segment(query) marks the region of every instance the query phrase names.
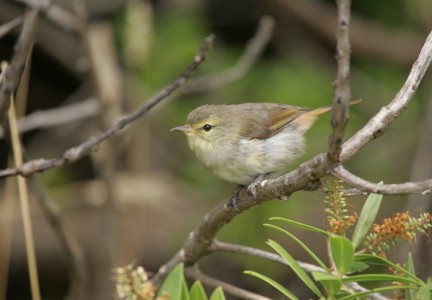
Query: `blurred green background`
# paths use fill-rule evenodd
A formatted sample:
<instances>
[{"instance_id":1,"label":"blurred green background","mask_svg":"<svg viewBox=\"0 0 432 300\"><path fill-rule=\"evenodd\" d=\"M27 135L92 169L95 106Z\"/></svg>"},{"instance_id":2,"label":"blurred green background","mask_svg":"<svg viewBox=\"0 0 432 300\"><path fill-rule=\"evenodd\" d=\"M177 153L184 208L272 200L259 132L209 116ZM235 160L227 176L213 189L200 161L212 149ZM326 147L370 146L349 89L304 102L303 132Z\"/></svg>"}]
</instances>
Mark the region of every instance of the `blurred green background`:
<instances>
[{"instance_id":1,"label":"blurred green background","mask_svg":"<svg viewBox=\"0 0 432 300\"><path fill-rule=\"evenodd\" d=\"M233 66L241 56L249 39L253 36L261 15L272 15L276 23L272 39L252 69L241 79L214 90L184 94L180 90L156 108L144 119L123 131L116 141L119 150L111 180L111 190L99 186L105 182L98 166L107 163L98 157L105 146L90 157L70 166L45 172L40 178L50 198L60 204L87 255L92 277L93 300L112 296L113 285L108 274L98 273L99 258L105 254L104 238L111 234L107 228L115 228L115 254L111 260L115 267L134 261L153 272L180 248L190 232L213 206L229 197L235 187L218 179L200 165L188 148L184 136L170 132L171 128L183 124L191 110L202 104L225 104L249 102L276 102L313 108L330 104L333 96L332 84L336 73L334 26L329 20L334 20L336 11L334 1L243 0L239 1L186 1L164 0L151 2L133 0L129 1L90 1L90 22L106 22L112 25L115 47L124 86L123 113L136 108L178 76L192 60L203 39L212 32L216 35L216 40L205 61L193 75L191 80L207 74L218 74ZM352 49L351 86L353 99L361 98L364 102L351 108L351 119L346 131L347 138L364 126L369 119L392 100L403 84L432 25L432 2L425 0L393 0L381 1L363 0L352 3ZM432 178L431 135L432 98L429 71L408 107L386 133L362 149L346 166L352 172L370 181L390 183ZM304 252L261 225L273 216L286 217L322 228L326 228L323 192L297 192L285 203L275 200L255 207L241 214L222 229L217 238L221 240L266 249L265 241L270 237L284 244L296 259L304 260ZM55 57L48 46L36 44L27 112L57 107L73 94L76 101L95 94L89 70L77 71ZM202 268L210 274L276 299L277 294L261 282L242 274L246 268L261 271L283 282L303 299L310 296L289 269L260 260L237 255L217 254L203 260ZM67 275L70 265L35 203L35 231L43 294L49 299L60 299L67 288ZM30 157L58 157L68 148L82 141L106 127L97 117L47 130L38 130L24 135L25 146ZM421 211L431 211L431 196L385 196L379 218L389 217L397 211L408 210L415 216ZM17 228L14 234L14 250L9 279L9 299L24 299L26 293L16 288L26 281L22 234ZM327 149L327 142L331 129L328 115L324 115L307 134L307 152L293 167ZM408 249L415 252L419 273L424 278L432 275L429 239L418 238ZM317 239L313 234L295 230L299 237L324 257L325 253L324 240ZM115 200L115 221L110 223L104 214L110 190ZM0 41L2 59L7 59L15 36L10 35ZM397 247L391 259L405 262L407 247ZM358 211L366 197L349 198L350 209ZM1 153L5 166L7 150ZM73 40L78 38L63 32L65 36ZM14 228L21 226L18 216ZM7 1L1 5L15 5Z\"/></svg>"}]
</instances>

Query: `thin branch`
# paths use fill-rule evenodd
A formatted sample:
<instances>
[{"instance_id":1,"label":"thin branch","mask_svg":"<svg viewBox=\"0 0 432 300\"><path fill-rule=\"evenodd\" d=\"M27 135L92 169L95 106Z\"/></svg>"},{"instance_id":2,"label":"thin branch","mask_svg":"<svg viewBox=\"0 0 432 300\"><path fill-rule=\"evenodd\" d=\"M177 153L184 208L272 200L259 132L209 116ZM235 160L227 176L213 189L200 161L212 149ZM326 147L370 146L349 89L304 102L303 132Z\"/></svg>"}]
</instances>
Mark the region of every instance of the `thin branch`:
<instances>
[{"instance_id":1,"label":"thin branch","mask_svg":"<svg viewBox=\"0 0 432 300\"><path fill-rule=\"evenodd\" d=\"M331 114L331 118L332 132L329 138L328 157L331 163L337 163L339 160L344 133L349 117L349 101L351 100L350 81L350 60L351 48L349 40L350 13L351 7L351 0L337 0L337 4L338 18L336 35L337 41L336 53L337 65L337 75L334 84L334 93L333 104Z\"/></svg>"},{"instance_id":2,"label":"thin branch","mask_svg":"<svg viewBox=\"0 0 432 300\"><path fill-rule=\"evenodd\" d=\"M65 9L59 5L54 3L48 7L46 11L46 18L52 22L57 25L62 29L67 32L79 33L82 28L82 23L80 19L75 15ZM38 0L17 0L17 1L25 4L32 7L38 5Z\"/></svg>"},{"instance_id":3,"label":"thin branch","mask_svg":"<svg viewBox=\"0 0 432 300\"><path fill-rule=\"evenodd\" d=\"M432 61L432 32L430 32L415 63L414 63L406 81L400 90L394 98L388 105L384 107L373 117L369 121L364 127L357 132L344 144L340 157L340 161L347 161L359 150L374 139L382 135L390 125L404 110L412 98Z\"/></svg>"},{"instance_id":4,"label":"thin branch","mask_svg":"<svg viewBox=\"0 0 432 300\"><path fill-rule=\"evenodd\" d=\"M355 175L350 172L340 165L329 172L335 176L349 184L359 189L370 192L382 194L390 194L394 195L411 194L415 193L424 195L428 195L432 193L432 179L416 182L408 182L397 184L386 184L382 185L370 182Z\"/></svg>"},{"instance_id":5,"label":"thin branch","mask_svg":"<svg viewBox=\"0 0 432 300\"><path fill-rule=\"evenodd\" d=\"M82 120L83 119L91 117L97 114L100 110L99 101L95 98L90 98L79 102L55 108L34 112L18 120L18 128L20 134L33 130L54 127ZM0 127L0 138L4 138L4 132Z\"/></svg>"},{"instance_id":6,"label":"thin branch","mask_svg":"<svg viewBox=\"0 0 432 300\"><path fill-rule=\"evenodd\" d=\"M219 241L215 239L209 249L209 251L214 252L223 252L241 254L247 255L260 258L282 264L287 266L287 263L281 256L274 253L259 249L240 245L222 242ZM299 261L296 262L307 272L312 272L319 271L324 272L325 270L317 266Z\"/></svg>"},{"instance_id":7,"label":"thin branch","mask_svg":"<svg viewBox=\"0 0 432 300\"><path fill-rule=\"evenodd\" d=\"M195 57L193 62L189 65L185 71L170 84L163 89L146 103L128 115L122 118L113 126L97 136L93 137L82 143L65 151L61 158L53 159L40 159L29 161L18 167L6 169L0 171L0 177L19 175L28 176L36 172L38 172L72 163L88 155L93 151L97 149L98 145L119 131L146 114L156 105L171 94L177 89L184 84L190 75L203 61L207 53L211 46L214 36L212 35L205 39L203 44Z\"/></svg>"},{"instance_id":8,"label":"thin branch","mask_svg":"<svg viewBox=\"0 0 432 300\"><path fill-rule=\"evenodd\" d=\"M269 300L271 299L248 291L237 287L228 283L216 279L211 277L204 274L199 270L197 266L193 266L185 269L185 273L187 277L197 280L199 280L207 285L211 286L215 288L220 286L226 292L234 296L245 299L256 300Z\"/></svg>"},{"instance_id":9,"label":"thin branch","mask_svg":"<svg viewBox=\"0 0 432 300\"><path fill-rule=\"evenodd\" d=\"M10 97L12 93L14 93L18 86L24 67L29 52L35 36L38 21L42 12L45 10L49 2L45 0L39 0L38 5L34 5L26 17L20 34L14 48L14 54L6 71L5 75L6 79L0 87L0 127L5 119L10 103Z\"/></svg>"},{"instance_id":10,"label":"thin branch","mask_svg":"<svg viewBox=\"0 0 432 300\"><path fill-rule=\"evenodd\" d=\"M20 25L23 21L23 20L22 16L19 16L4 24L0 25L0 39L7 34L16 27Z\"/></svg>"},{"instance_id":11,"label":"thin branch","mask_svg":"<svg viewBox=\"0 0 432 300\"><path fill-rule=\"evenodd\" d=\"M219 73L200 77L193 79L183 88L179 91L181 95L186 94L202 92L216 89L235 81L245 76L249 71L253 65L258 59L271 39L274 27L274 19L269 16L262 16L258 25L256 33L249 41L242 55L236 64L229 69Z\"/></svg>"}]
</instances>

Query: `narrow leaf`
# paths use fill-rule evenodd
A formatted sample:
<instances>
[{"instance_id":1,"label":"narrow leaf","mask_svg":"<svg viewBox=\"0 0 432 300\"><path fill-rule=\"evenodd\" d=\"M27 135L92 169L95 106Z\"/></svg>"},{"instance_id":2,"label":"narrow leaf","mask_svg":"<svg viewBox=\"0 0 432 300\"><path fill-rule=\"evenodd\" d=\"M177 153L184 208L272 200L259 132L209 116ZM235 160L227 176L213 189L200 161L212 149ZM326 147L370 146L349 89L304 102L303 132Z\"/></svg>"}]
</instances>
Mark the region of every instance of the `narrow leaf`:
<instances>
[{"instance_id":1,"label":"narrow leaf","mask_svg":"<svg viewBox=\"0 0 432 300\"><path fill-rule=\"evenodd\" d=\"M190 299L193 300L206 300L208 299L205 291L203 286L201 282L197 280L198 281L195 281L190 290Z\"/></svg>"},{"instance_id":2,"label":"narrow leaf","mask_svg":"<svg viewBox=\"0 0 432 300\"><path fill-rule=\"evenodd\" d=\"M403 268L398 265L393 263L386 259L379 256L374 255L370 254L361 254L359 255L355 255L355 260L357 261L361 261L367 264L372 265L379 265L389 267L398 271L402 273L408 277L411 278L417 282L417 285L421 285L422 281L412 274Z\"/></svg>"},{"instance_id":3,"label":"narrow leaf","mask_svg":"<svg viewBox=\"0 0 432 300\"><path fill-rule=\"evenodd\" d=\"M415 270L414 265L413 258L411 253L408 253L407 266L407 271L413 275L415 275ZM417 296L417 292L416 289L407 289L405 292L405 296L406 300L416 300Z\"/></svg>"},{"instance_id":4,"label":"narrow leaf","mask_svg":"<svg viewBox=\"0 0 432 300\"><path fill-rule=\"evenodd\" d=\"M210 300L225 300L225 296L221 287L217 287L219 288L216 288L212 294L211 293Z\"/></svg>"},{"instance_id":5,"label":"narrow leaf","mask_svg":"<svg viewBox=\"0 0 432 300\"><path fill-rule=\"evenodd\" d=\"M400 282L414 284L418 284L418 282L417 281L410 278L408 278L396 275L378 274L366 274L364 275L354 275L349 277L343 278L342 277L342 282L344 283L355 282L376 281L381 281Z\"/></svg>"},{"instance_id":6,"label":"narrow leaf","mask_svg":"<svg viewBox=\"0 0 432 300\"><path fill-rule=\"evenodd\" d=\"M328 299L333 299L335 295L339 292L342 286L342 282L341 279L329 273L319 272L312 272L311 274L315 280L320 282L328 293Z\"/></svg>"},{"instance_id":7,"label":"narrow leaf","mask_svg":"<svg viewBox=\"0 0 432 300\"><path fill-rule=\"evenodd\" d=\"M300 266L294 258L280 245L276 242L272 240L270 240L266 243L271 247L283 258L296 274L309 288L312 291L318 296L321 297L323 296L319 289L318 288L308 275Z\"/></svg>"},{"instance_id":8,"label":"narrow leaf","mask_svg":"<svg viewBox=\"0 0 432 300\"><path fill-rule=\"evenodd\" d=\"M409 285L411 286L403 285L396 285L392 286L389 286L372 289L366 292L360 292L352 294L338 298L338 300L364 299L360 297L369 295L374 293L378 293L382 292L395 290L396 291L404 289L415 289L416 287L417 286Z\"/></svg>"},{"instance_id":9,"label":"narrow leaf","mask_svg":"<svg viewBox=\"0 0 432 300\"><path fill-rule=\"evenodd\" d=\"M184 277L183 272L184 269L183 264L178 264L168 275L162 285L158 292L158 297L162 297L167 294L169 295L169 299L172 300L181 300L182 298L182 285Z\"/></svg>"},{"instance_id":10,"label":"narrow leaf","mask_svg":"<svg viewBox=\"0 0 432 300\"><path fill-rule=\"evenodd\" d=\"M338 271L340 276L344 275L350 270L352 263L354 259L354 249L350 241L346 237L339 236L332 234L329 239L330 244L330 248L333 260Z\"/></svg>"},{"instance_id":11,"label":"narrow leaf","mask_svg":"<svg viewBox=\"0 0 432 300\"><path fill-rule=\"evenodd\" d=\"M429 277L427 284L420 287L418 291L417 290L416 300L428 300L432 299L432 295L431 290L432 292L432 279L430 278Z\"/></svg>"},{"instance_id":12,"label":"narrow leaf","mask_svg":"<svg viewBox=\"0 0 432 300\"><path fill-rule=\"evenodd\" d=\"M358 261L353 261L350 269L347 273L347 274L351 274L355 273L360 272L368 268L369 266L365 263Z\"/></svg>"},{"instance_id":13,"label":"narrow leaf","mask_svg":"<svg viewBox=\"0 0 432 300\"><path fill-rule=\"evenodd\" d=\"M187 283L184 274L182 277L182 283L181 287L182 287L181 291L182 291L181 299L184 300L190 300L190 297Z\"/></svg>"},{"instance_id":14,"label":"narrow leaf","mask_svg":"<svg viewBox=\"0 0 432 300\"><path fill-rule=\"evenodd\" d=\"M371 193L368 197L363 207L361 212L353 234L352 241L355 250L359 246L365 237L367 233L371 227L375 219L379 209L383 195ZM379 183L382 184L382 182Z\"/></svg>"},{"instance_id":15,"label":"narrow leaf","mask_svg":"<svg viewBox=\"0 0 432 300\"><path fill-rule=\"evenodd\" d=\"M325 270L328 270L328 268L318 257L313 251L309 248L299 239L294 235L278 226L270 224L264 224L264 226L277 230L283 233L289 237L305 250L318 265Z\"/></svg>"},{"instance_id":16,"label":"narrow leaf","mask_svg":"<svg viewBox=\"0 0 432 300\"><path fill-rule=\"evenodd\" d=\"M284 218L278 217L273 217L268 220L273 221L281 221L297 227L303 229L321 234L325 236L326 238L328 235L329 234L325 231L319 228L315 227L299 222Z\"/></svg>"},{"instance_id":17,"label":"narrow leaf","mask_svg":"<svg viewBox=\"0 0 432 300\"><path fill-rule=\"evenodd\" d=\"M258 278L266 282L273 287L283 294L289 299L296 300L300 300L294 294L280 284L274 280L266 276L256 272L252 271L245 271L244 273Z\"/></svg>"}]
</instances>

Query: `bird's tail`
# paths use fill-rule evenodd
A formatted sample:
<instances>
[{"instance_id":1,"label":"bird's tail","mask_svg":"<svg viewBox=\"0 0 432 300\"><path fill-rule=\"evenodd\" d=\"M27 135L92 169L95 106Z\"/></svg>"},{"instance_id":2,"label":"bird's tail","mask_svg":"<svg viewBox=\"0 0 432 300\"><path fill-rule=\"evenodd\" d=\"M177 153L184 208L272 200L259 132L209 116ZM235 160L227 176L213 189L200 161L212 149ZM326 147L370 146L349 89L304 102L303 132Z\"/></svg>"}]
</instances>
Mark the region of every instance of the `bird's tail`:
<instances>
[{"instance_id":1,"label":"bird's tail","mask_svg":"<svg viewBox=\"0 0 432 300\"><path fill-rule=\"evenodd\" d=\"M326 107L322 107L308 111L307 111L294 120L294 121L296 123L298 130L299 128L302 132L306 132L313 124L319 116L331 110L333 106L324 106ZM359 103L362 102L362 99L358 99L350 101L349 106L354 105Z\"/></svg>"}]
</instances>

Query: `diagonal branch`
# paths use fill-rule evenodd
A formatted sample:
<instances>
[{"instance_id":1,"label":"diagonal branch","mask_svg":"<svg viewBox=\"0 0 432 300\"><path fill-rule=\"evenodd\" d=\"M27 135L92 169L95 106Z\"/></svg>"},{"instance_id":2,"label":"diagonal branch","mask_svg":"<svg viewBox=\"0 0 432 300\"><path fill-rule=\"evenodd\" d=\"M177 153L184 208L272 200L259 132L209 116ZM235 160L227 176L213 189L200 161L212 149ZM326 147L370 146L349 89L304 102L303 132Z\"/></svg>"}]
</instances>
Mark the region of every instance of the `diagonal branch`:
<instances>
[{"instance_id":1,"label":"diagonal branch","mask_svg":"<svg viewBox=\"0 0 432 300\"><path fill-rule=\"evenodd\" d=\"M0 39L2 38L16 27L20 25L23 21L23 20L22 16L19 16L4 24L0 25Z\"/></svg>"},{"instance_id":2,"label":"diagonal branch","mask_svg":"<svg viewBox=\"0 0 432 300\"><path fill-rule=\"evenodd\" d=\"M349 115L349 101L351 100L350 83L350 60L351 48L349 40L350 11L351 9L351 0L337 0L337 7L338 15L336 36L337 40L336 52L337 66L337 76L334 82L334 89L335 89L331 114L331 118L332 132L329 138L328 155L329 160L333 163L338 163L345 129L348 122Z\"/></svg>"},{"instance_id":3,"label":"diagonal branch","mask_svg":"<svg viewBox=\"0 0 432 300\"><path fill-rule=\"evenodd\" d=\"M65 151L61 158L51 159L39 159L30 161L16 168L11 168L0 171L0 177L19 175L28 176L36 172L40 172L49 169L62 166L76 161L88 155L93 151L97 149L98 145L119 131L146 114L156 105L171 94L186 82L187 79L191 74L203 61L212 44L214 37L215 36L211 35L205 39L203 44L199 50L193 61L182 74L178 77L170 84L163 89L146 103L128 115L120 119L116 124L97 136L93 137L82 143Z\"/></svg>"},{"instance_id":4,"label":"diagonal branch","mask_svg":"<svg viewBox=\"0 0 432 300\"><path fill-rule=\"evenodd\" d=\"M91 97L91 98L86 99L79 102L41 111L36 111L18 120L18 128L20 134L37 129L54 127L85 119L96 115L100 110L99 101L95 98ZM0 130L0 139L4 137L4 133L1 127Z\"/></svg>"},{"instance_id":5,"label":"diagonal branch","mask_svg":"<svg viewBox=\"0 0 432 300\"><path fill-rule=\"evenodd\" d=\"M228 84L241 78L247 74L253 65L258 59L271 39L274 27L274 19L269 16L263 16L260 20L256 33L249 41L242 55L236 64L231 68L217 74L207 75L190 80L187 86L186 86L179 91L180 95L207 91L216 89Z\"/></svg>"},{"instance_id":6,"label":"diagonal branch","mask_svg":"<svg viewBox=\"0 0 432 300\"><path fill-rule=\"evenodd\" d=\"M413 96L431 63L432 59L432 32L430 32L425 42L417 59L413 65L406 81L398 93L388 105L384 107L373 117L369 121L366 125L352 136L343 146L340 158L341 161L349 160L357 151L376 138L382 135L394 120L401 114L408 104Z\"/></svg>"}]
</instances>

